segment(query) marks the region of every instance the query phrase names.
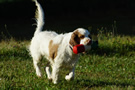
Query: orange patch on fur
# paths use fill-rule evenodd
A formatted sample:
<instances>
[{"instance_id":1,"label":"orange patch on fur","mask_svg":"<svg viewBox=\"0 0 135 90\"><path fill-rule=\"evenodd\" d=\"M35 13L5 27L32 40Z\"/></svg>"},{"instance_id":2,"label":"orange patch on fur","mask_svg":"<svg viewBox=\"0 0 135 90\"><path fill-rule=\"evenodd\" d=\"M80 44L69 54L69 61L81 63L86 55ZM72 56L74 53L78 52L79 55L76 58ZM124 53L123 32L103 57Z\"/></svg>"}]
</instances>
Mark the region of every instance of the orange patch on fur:
<instances>
[{"instance_id":1,"label":"orange patch on fur","mask_svg":"<svg viewBox=\"0 0 135 90\"><path fill-rule=\"evenodd\" d=\"M59 44L53 44L53 40L51 40L49 44L49 57L54 60L57 55L57 51L58 51Z\"/></svg>"}]
</instances>

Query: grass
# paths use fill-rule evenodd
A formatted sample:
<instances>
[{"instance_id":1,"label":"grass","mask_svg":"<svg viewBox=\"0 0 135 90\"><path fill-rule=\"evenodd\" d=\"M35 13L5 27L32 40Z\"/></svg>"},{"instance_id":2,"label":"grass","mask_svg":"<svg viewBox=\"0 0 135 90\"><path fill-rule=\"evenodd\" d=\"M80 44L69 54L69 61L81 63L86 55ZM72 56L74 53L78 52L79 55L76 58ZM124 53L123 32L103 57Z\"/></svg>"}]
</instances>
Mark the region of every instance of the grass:
<instances>
[{"instance_id":1,"label":"grass","mask_svg":"<svg viewBox=\"0 0 135 90\"><path fill-rule=\"evenodd\" d=\"M38 78L35 73L33 66L32 58L30 57L28 52L27 49L27 45L28 47L30 41L17 41L13 39L8 40L0 42L0 89L10 90L15 89L40 89L45 90L50 89L48 90L71 89L75 90L78 89L96 89L101 90L101 89L105 90L109 89L120 90L118 89L126 90L130 90L135 89L135 37L129 36L109 36L101 35L103 36L99 36L99 47L90 51L86 54L82 54L80 57L79 62L76 68L75 75L75 79L76 80L67 82L64 78L66 70L63 70L62 75L62 76L58 85L55 85L51 82L47 80L47 77L43 67L45 67L47 63L45 59L43 59L41 64L42 68L43 76L42 78Z\"/></svg>"}]
</instances>

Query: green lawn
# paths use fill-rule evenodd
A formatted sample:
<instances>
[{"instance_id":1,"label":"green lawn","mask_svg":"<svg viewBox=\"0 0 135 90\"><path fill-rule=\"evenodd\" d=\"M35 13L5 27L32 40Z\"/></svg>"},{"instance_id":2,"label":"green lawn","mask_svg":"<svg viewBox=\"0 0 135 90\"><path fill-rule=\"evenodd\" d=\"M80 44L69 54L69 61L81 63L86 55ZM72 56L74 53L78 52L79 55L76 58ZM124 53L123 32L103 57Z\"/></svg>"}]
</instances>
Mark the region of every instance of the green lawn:
<instances>
[{"instance_id":1,"label":"green lawn","mask_svg":"<svg viewBox=\"0 0 135 90\"><path fill-rule=\"evenodd\" d=\"M14 89L40 89L44 90L51 89L57 90L58 89L71 89L73 90L82 89L86 90L91 89L95 89L102 90L100 89L111 90L109 89L118 90L120 89L125 90L130 90L135 89L135 37L129 36L114 36L116 37L110 36L104 36L100 37L99 35L99 47L90 51L86 54L82 54L80 57L79 62L76 68L74 81L71 81L67 82L64 78L66 71L67 70L63 70L61 79L57 85L55 85L51 82L47 80L47 77L43 67L45 67L47 63L45 59L43 59L41 64L42 68L41 68L44 73L42 78L38 78L35 73L33 66L32 58L30 57L28 52L27 49L27 45L28 47L30 41L16 41L13 39L7 40L0 42L0 87L2 90L5 89L9 90Z\"/></svg>"}]
</instances>

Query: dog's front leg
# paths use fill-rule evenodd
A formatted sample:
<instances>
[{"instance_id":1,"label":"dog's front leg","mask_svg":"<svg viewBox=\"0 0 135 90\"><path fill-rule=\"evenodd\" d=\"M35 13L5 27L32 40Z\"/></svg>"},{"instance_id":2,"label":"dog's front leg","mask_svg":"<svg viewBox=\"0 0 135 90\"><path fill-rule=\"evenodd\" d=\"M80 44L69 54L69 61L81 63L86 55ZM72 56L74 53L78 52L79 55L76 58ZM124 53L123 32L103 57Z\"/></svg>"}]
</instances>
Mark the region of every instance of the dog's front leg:
<instances>
[{"instance_id":1,"label":"dog's front leg","mask_svg":"<svg viewBox=\"0 0 135 90\"><path fill-rule=\"evenodd\" d=\"M59 65L53 65L52 68L52 79L54 84L57 84L58 80L59 71L60 67Z\"/></svg>"},{"instance_id":2,"label":"dog's front leg","mask_svg":"<svg viewBox=\"0 0 135 90\"><path fill-rule=\"evenodd\" d=\"M73 81L75 74L75 66L74 66L70 73L68 74L70 75L66 75L65 78L68 82L69 81L72 79Z\"/></svg>"}]
</instances>

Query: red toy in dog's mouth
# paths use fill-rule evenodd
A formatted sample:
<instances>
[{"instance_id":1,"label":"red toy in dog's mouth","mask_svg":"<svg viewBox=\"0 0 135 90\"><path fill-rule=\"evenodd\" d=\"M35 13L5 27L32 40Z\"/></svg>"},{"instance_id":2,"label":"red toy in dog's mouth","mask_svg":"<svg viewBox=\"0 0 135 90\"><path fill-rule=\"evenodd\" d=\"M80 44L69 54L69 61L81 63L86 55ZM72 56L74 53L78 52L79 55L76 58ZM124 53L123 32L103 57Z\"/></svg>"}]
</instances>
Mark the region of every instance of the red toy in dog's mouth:
<instances>
[{"instance_id":1,"label":"red toy in dog's mouth","mask_svg":"<svg viewBox=\"0 0 135 90\"><path fill-rule=\"evenodd\" d=\"M80 53L85 52L85 48L83 44L77 44L79 45L75 45L73 48L73 52L76 54Z\"/></svg>"}]
</instances>

